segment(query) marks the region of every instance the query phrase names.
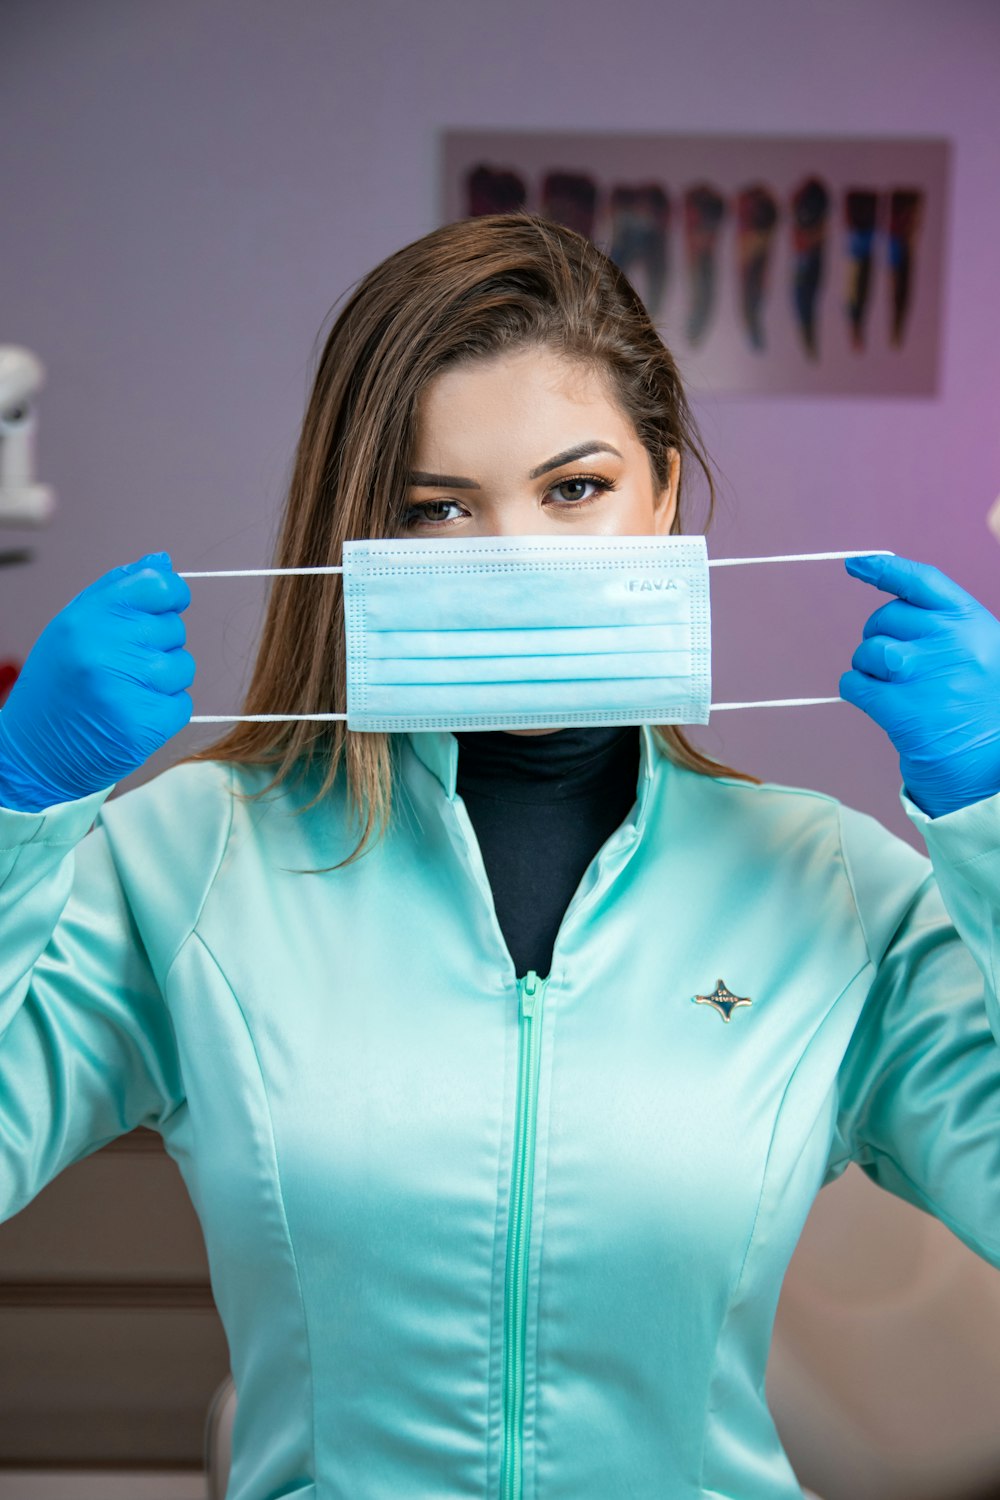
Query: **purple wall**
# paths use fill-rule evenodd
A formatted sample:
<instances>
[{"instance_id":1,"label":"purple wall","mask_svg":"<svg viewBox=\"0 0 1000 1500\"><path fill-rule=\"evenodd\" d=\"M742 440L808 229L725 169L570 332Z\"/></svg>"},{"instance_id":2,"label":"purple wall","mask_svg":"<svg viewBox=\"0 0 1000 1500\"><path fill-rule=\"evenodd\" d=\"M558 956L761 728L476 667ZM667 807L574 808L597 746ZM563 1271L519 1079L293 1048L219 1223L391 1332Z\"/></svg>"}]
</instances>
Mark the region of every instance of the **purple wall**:
<instances>
[{"instance_id":1,"label":"purple wall","mask_svg":"<svg viewBox=\"0 0 1000 1500\"><path fill-rule=\"evenodd\" d=\"M348 6L305 0L6 0L0 25L3 229L0 242L0 340L34 348L48 367L38 447L38 478L57 487L60 508L47 530L3 528L0 543L34 542L38 564L0 573L0 655L25 654L52 613L101 572L150 550L168 548L178 569L266 566L307 390L314 342L331 307L375 262L436 225L438 133L443 126L947 136L953 142L951 223L947 224L941 390L936 399L719 397L695 402L704 437L722 478L722 502L708 540L710 557L883 547L936 564L1000 612L1000 556L984 517L1000 486L1000 298L997 293L1000 8L990 0L847 0L821 8L775 0L619 0L618 4L380 0ZM854 581L837 561L713 573L715 700L835 694L868 614L886 598ZM720 714L693 736L710 753L772 780L830 791L920 845L898 802L897 756L881 730L851 705ZM193 581L187 640L198 661L195 712L238 712L264 598L258 581ZM144 780L217 728L195 725L171 742L122 788Z\"/></svg>"}]
</instances>

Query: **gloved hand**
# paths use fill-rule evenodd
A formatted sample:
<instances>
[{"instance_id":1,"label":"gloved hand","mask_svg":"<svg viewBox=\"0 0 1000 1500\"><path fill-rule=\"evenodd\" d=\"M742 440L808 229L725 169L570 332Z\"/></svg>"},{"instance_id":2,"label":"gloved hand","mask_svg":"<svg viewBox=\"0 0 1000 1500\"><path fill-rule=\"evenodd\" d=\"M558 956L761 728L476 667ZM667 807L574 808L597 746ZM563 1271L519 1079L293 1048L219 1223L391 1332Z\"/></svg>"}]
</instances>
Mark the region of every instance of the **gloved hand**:
<instances>
[{"instance_id":1,"label":"gloved hand","mask_svg":"<svg viewBox=\"0 0 1000 1500\"><path fill-rule=\"evenodd\" d=\"M83 590L49 622L32 648L0 714L0 806L31 812L105 788L134 770L190 720L193 704L185 689L193 680L197 664L184 648L185 626L178 612L190 604L189 584L173 572L168 553L155 553L110 571Z\"/></svg>"},{"instance_id":2,"label":"gloved hand","mask_svg":"<svg viewBox=\"0 0 1000 1500\"><path fill-rule=\"evenodd\" d=\"M847 572L899 597L879 607L867 621L851 667L840 679L840 696L863 710L886 731L899 753L904 789L911 800L932 818L1000 793L1000 622L986 608L936 567L898 557L846 558Z\"/></svg>"}]
</instances>

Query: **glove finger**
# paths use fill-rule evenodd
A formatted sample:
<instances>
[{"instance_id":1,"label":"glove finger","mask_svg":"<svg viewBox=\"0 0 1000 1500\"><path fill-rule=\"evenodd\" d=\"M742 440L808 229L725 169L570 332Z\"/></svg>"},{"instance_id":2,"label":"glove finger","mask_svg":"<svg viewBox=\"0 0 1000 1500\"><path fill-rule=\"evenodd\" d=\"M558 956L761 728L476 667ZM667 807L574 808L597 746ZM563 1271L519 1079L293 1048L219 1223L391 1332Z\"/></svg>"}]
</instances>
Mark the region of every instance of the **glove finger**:
<instances>
[{"instance_id":1,"label":"glove finger","mask_svg":"<svg viewBox=\"0 0 1000 1500\"><path fill-rule=\"evenodd\" d=\"M144 705L144 723L141 739L141 746L145 759L188 722L191 716L193 704L190 694L182 690L175 694L152 692Z\"/></svg>"},{"instance_id":2,"label":"glove finger","mask_svg":"<svg viewBox=\"0 0 1000 1500\"><path fill-rule=\"evenodd\" d=\"M921 608L897 598L875 610L864 625L863 634L865 638L875 635L891 636L901 640L915 640L936 632L941 628L941 619L936 611Z\"/></svg>"},{"instance_id":3,"label":"glove finger","mask_svg":"<svg viewBox=\"0 0 1000 1500\"><path fill-rule=\"evenodd\" d=\"M189 722L193 712L193 701L190 694L186 690L174 694L165 696L162 700L167 715L166 731L167 739L175 734Z\"/></svg>"},{"instance_id":4,"label":"glove finger","mask_svg":"<svg viewBox=\"0 0 1000 1500\"><path fill-rule=\"evenodd\" d=\"M153 614L143 611L137 617L135 624L136 638L144 645L155 650L170 652L186 643L186 627L183 618L175 611L168 611L161 614Z\"/></svg>"},{"instance_id":5,"label":"glove finger","mask_svg":"<svg viewBox=\"0 0 1000 1500\"><path fill-rule=\"evenodd\" d=\"M169 571L172 566L168 553L163 552L147 554L133 561L110 569L93 581L82 593L94 588L111 587L120 582L123 577L136 573L145 568L153 568L158 571Z\"/></svg>"},{"instance_id":6,"label":"glove finger","mask_svg":"<svg viewBox=\"0 0 1000 1500\"><path fill-rule=\"evenodd\" d=\"M173 695L190 686L196 674L196 663L193 654L182 648L158 654L147 663L146 675L149 685L164 695Z\"/></svg>"},{"instance_id":7,"label":"glove finger","mask_svg":"<svg viewBox=\"0 0 1000 1500\"><path fill-rule=\"evenodd\" d=\"M862 641L852 656L852 668L885 682L906 682L919 675L920 649L912 644L886 636L873 636Z\"/></svg>"},{"instance_id":8,"label":"glove finger","mask_svg":"<svg viewBox=\"0 0 1000 1500\"><path fill-rule=\"evenodd\" d=\"M171 571L167 571L149 564L133 572L123 571L115 586L117 599L135 609L156 613L184 610L189 604L191 596L187 581Z\"/></svg>"},{"instance_id":9,"label":"glove finger","mask_svg":"<svg viewBox=\"0 0 1000 1500\"><path fill-rule=\"evenodd\" d=\"M845 567L857 577L854 566L858 562L863 579L879 589L896 594L919 608L932 609L964 609L972 602L972 596L935 566L896 556L880 556L863 559L846 559Z\"/></svg>"},{"instance_id":10,"label":"glove finger","mask_svg":"<svg viewBox=\"0 0 1000 1500\"><path fill-rule=\"evenodd\" d=\"M842 699L857 706L885 730L886 726L888 696L892 691L892 685L886 684L858 670L852 670L842 674L839 683L839 692Z\"/></svg>"},{"instance_id":11,"label":"glove finger","mask_svg":"<svg viewBox=\"0 0 1000 1500\"><path fill-rule=\"evenodd\" d=\"M153 565L163 569L172 569L172 561L168 552L160 551L144 555L134 562L122 565L121 572L134 572L146 565Z\"/></svg>"}]
</instances>

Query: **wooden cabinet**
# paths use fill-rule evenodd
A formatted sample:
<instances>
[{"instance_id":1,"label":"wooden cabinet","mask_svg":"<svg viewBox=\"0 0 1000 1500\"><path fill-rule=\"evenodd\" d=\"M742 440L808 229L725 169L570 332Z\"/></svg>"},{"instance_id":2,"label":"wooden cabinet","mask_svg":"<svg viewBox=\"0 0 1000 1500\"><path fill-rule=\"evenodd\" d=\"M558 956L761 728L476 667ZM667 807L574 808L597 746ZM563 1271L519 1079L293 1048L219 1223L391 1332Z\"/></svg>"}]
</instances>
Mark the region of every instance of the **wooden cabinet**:
<instances>
[{"instance_id":1,"label":"wooden cabinet","mask_svg":"<svg viewBox=\"0 0 1000 1500\"><path fill-rule=\"evenodd\" d=\"M139 1128L64 1171L15 1217L0 1226L0 1470L33 1468L201 1470L205 1419L212 1396L229 1369L228 1345L213 1299L202 1232L180 1173L155 1132Z\"/></svg>"}]
</instances>

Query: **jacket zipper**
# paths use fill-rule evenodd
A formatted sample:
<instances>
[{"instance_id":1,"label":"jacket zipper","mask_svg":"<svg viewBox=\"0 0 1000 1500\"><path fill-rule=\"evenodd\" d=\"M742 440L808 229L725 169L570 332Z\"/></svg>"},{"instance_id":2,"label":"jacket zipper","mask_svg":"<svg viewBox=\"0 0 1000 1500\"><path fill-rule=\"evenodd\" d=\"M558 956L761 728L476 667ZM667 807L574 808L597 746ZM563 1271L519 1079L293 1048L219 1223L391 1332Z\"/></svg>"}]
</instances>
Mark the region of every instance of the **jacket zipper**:
<instances>
[{"instance_id":1,"label":"jacket zipper","mask_svg":"<svg viewBox=\"0 0 1000 1500\"><path fill-rule=\"evenodd\" d=\"M542 1010L547 979L542 979L531 969L519 983L519 1068L518 1072L516 1138L508 1232L505 1283L504 1320L503 1403L504 1432L501 1471L501 1500L521 1500L522 1488L524 1373L524 1352L526 1321L527 1250L530 1230Z\"/></svg>"}]
</instances>

